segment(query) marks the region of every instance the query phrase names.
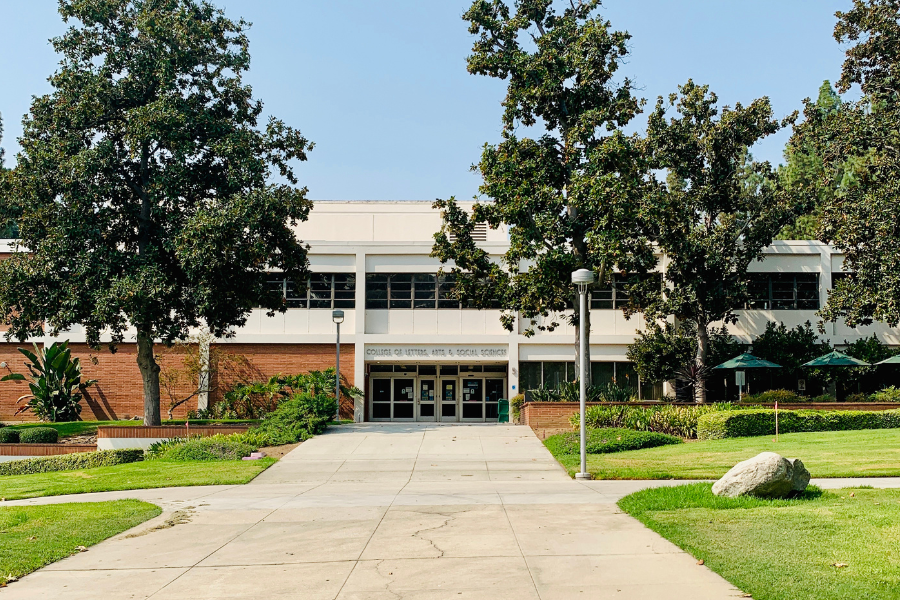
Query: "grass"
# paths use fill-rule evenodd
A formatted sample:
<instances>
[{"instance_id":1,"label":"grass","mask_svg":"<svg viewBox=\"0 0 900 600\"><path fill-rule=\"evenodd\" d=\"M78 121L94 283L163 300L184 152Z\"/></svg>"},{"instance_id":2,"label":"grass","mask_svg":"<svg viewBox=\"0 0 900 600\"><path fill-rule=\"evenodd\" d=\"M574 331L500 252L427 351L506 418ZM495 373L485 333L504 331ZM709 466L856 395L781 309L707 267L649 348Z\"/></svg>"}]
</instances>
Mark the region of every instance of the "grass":
<instances>
[{"instance_id":1,"label":"grass","mask_svg":"<svg viewBox=\"0 0 900 600\"><path fill-rule=\"evenodd\" d=\"M275 462L272 458L264 458L256 461L204 461L182 462L156 460L81 470L0 477L0 494L7 500L81 493L171 487L210 485L231 485L247 483Z\"/></svg>"},{"instance_id":2,"label":"grass","mask_svg":"<svg viewBox=\"0 0 900 600\"><path fill-rule=\"evenodd\" d=\"M0 507L0 586L5 585L9 576L20 577L41 567L76 553L78 546L89 547L161 514L160 507L136 500L119 500L108 502L62 504L42 506Z\"/></svg>"},{"instance_id":3,"label":"grass","mask_svg":"<svg viewBox=\"0 0 900 600\"><path fill-rule=\"evenodd\" d=\"M835 432L797 433L781 435L777 444L771 436L703 441L609 454L588 455L588 470L596 479L718 479L737 463L765 451L773 451L791 458L800 458L814 477L865 477L900 476L900 429ZM579 469L579 457L575 454L561 454L555 456L572 476Z\"/></svg>"},{"instance_id":4,"label":"grass","mask_svg":"<svg viewBox=\"0 0 900 600\"><path fill-rule=\"evenodd\" d=\"M711 484L700 484L645 490L623 498L618 505L653 530L704 562L708 567L757 600L857 600L867 598L886 600L900 599L900 528L897 517L900 506L900 490L847 489L825 492L812 488L801 498L793 500L763 500L744 497L735 499L718 498L711 493Z\"/></svg>"},{"instance_id":5,"label":"grass","mask_svg":"<svg viewBox=\"0 0 900 600\"><path fill-rule=\"evenodd\" d=\"M593 454L610 453L684 443L682 439L674 436L658 433L619 428L588 428L586 452ZM553 435L543 441L553 455L579 454L580 450L580 437L578 433L572 432Z\"/></svg>"},{"instance_id":6,"label":"grass","mask_svg":"<svg viewBox=\"0 0 900 600\"><path fill-rule=\"evenodd\" d=\"M128 420L124 421L82 421L59 423L44 423L40 422L15 424L7 426L17 429L36 427L49 427L57 430L61 438L69 436L95 434L99 426L139 426L143 425L142 421ZM254 420L191 420L189 424L197 426L215 424L254 424L259 422ZM177 425L185 425L185 420L162 421L162 426Z\"/></svg>"}]
</instances>

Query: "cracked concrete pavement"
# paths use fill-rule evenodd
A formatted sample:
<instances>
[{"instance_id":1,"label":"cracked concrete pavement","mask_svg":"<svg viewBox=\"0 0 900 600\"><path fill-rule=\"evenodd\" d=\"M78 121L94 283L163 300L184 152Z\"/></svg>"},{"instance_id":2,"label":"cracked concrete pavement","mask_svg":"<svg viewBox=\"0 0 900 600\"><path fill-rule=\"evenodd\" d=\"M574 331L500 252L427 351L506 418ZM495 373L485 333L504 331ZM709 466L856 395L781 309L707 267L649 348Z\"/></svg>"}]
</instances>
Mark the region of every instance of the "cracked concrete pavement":
<instances>
[{"instance_id":1,"label":"cracked concrete pavement","mask_svg":"<svg viewBox=\"0 0 900 600\"><path fill-rule=\"evenodd\" d=\"M741 593L684 552L618 510L614 502L626 494L652 485L673 485L685 482L575 482L562 470L529 428L519 426L396 424L344 425L301 445L248 485L132 491L9 502L5 505L138 498L162 505L163 516L28 576L0 592L0 599L223 599L381 600L386 599L555 599L586 598L697 600L741 597ZM180 510L178 525L158 528Z\"/></svg>"}]
</instances>

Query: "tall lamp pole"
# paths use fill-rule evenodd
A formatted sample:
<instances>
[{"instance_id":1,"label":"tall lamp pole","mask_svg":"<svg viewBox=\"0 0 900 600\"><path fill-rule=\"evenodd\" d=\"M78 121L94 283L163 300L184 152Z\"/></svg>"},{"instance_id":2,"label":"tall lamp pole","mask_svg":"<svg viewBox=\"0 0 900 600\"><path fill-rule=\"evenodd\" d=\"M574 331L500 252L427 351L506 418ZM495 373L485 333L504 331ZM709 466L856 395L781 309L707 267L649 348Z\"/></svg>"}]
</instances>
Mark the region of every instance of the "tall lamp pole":
<instances>
[{"instance_id":1,"label":"tall lamp pole","mask_svg":"<svg viewBox=\"0 0 900 600\"><path fill-rule=\"evenodd\" d=\"M586 419L585 415L586 403L586 379L585 375L587 371L586 354L586 316L587 305L586 298L588 289L596 280L595 274L587 269L580 269L572 273L572 282L576 285L579 295L579 388L580 414L580 472L576 474L576 479L591 479L591 475L586 468Z\"/></svg>"},{"instance_id":2,"label":"tall lamp pole","mask_svg":"<svg viewBox=\"0 0 900 600\"><path fill-rule=\"evenodd\" d=\"M339 309L335 309L332 314L333 321L336 325L337 329L336 340L336 373L335 394L337 406L335 420L336 421L340 421L340 335L340 326L344 319L344 311Z\"/></svg>"}]
</instances>

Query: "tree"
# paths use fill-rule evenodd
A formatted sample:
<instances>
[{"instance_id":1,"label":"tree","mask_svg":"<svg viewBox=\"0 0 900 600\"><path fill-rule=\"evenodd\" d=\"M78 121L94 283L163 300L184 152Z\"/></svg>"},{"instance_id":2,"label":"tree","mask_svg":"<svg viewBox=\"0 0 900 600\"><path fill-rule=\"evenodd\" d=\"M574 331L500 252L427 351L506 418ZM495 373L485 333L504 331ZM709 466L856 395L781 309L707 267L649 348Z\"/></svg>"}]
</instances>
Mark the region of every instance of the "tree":
<instances>
[{"instance_id":1,"label":"tree","mask_svg":"<svg viewBox=\"0 0 900 600\"><path fill-rule=\"evenodd\" d=\"M858 84L864 96L858 101L843 104L840 111L824 115L809 101L804 109L805 120L790 142L795 147L811 145L823 160L825 185L834 186L841 179L843 191L822 204L821 239L834 245L845 254L844 269L852 275L838 280L821 315L828 320L844 318L850 326L878 320L895 327L900 321L900 215L896 204L900 189L900 27L900 3L896 0L855 0L848 12L838 12L834 36L839 43L850 45L837 87L841 93ZM849 159L850 164L843 174L840 169Z\"/></svg>"},{"instance_id":2,"label":"tree","mask_svg":"<svg viewBox=\"0 0 900 600\"><path fill-rule=\"evenodd\" d=\"M657 264L650 246L638 227L640 200L643 190L645 165L635 140L620 131L639 112L642 102L633 97L631 80L613 81L620 63L627 54L628 33L616 31L597 14L598 0L579 1L557 14L549 0L517 0L513 11L503 0L476 0L463 17L476 39L468 63L469 73L507 80L500 144L485 146L477 170L484 179L479 191L491 201L476 203L470 215L451 198L434 203L442 212L445 226L435 236L434 253L455 277L457 294L477 308L503 308L502 323L509 331L515 327L517 314L530 321L524 335L558 327L555 315L575 306L574 323L583 317L590 332L589 314L580 315L571 273L581 267L594 271L602 283L611 281L614 271L641 273ZM484 222L493 228L509 225L510 245L499 264L492 262L486 251L478 247L471 235L477 222ZM519 137L517 126L533 127L540 123L545 131L537 138ZM646 280L632 285L653 285Z\"/></svg>"},{"instance_id":3,"label":"tree","mask_svg":"<svg viewBox=\"0 0 900 600\"><path fill-rule=\"evenodd\" d=\"M3 208L8 214L15 204L24 251L0 264L0 315L9 326L8 337L44 336L44 323L51 336L80 323L92 347L107 342L112 350L134 331L144 392L144 423L160 423L160 368L154 356L155 343L170 345L201 325L219 337L228 336L255 306L285 311L282 294L266 286L266 270L276 269L297 282L308 279L306 248L295 236L292 226L307 218L311 205L293 173L292 160L304 160L311 145L300 133L272 117L263 130L257 126L262 107L242 78L250 64L246 21L233 21L208 2L197 0L60 0L60 12L70 29L51 43L62 58L58 71L51 76L52 93L36 98L23 122L22 149L10 182L11 193ZM269 182L274 169L287 183Z\"/></svg>"},{"instance_id":4,"label":"tree","mask_svg":"<svg viewBox=\"0 0 900 600\"><path fill-rule=\"evenodd\" d=\"M829 184L825 183L825 167L822 156L818 154L814 145L807 141L797 145L787 144L784 155L786 163L779 167L778 173L785 186L791 188L799 183L809 185L815 189L817 201L809 213L800 215L795 222L785 227L775 239L790 240L788 239L814 240L818 238L821 205L835 196L840 190L844 171L843 164L839 169L839 174L831 178ZM827 116L838 112L842 109L843 101L832 86L830 81L826 80L821 85L815 107L819 114Z\"/></svg>"},{"instance_id":5,"label":"tree","mask_svg":"<svg viewBox=\"0 0 900 600\"><path fill-rule=\"evenodd\" d=\"M802 207L792 201L780 186L774 170L768 162L754 162L747 149L759 140L777 131L787 123L774 120L768 98L759 99L746 106L716 108L717 96L690 81L669 97L668 104L661 97L649 118L645 148L653 169L667 171L667 183L658 182L646 199L645 216L652 225L655 241L667 260L663 291L643 300L645 316L649 319L663 319L673 315L679 322L690 323L697 336L695 367L701 384L695 386L696 402L706 402L706 388L702 383L708 370L709 334L711 323L736 323L735 309L742 308L747 297L748 269L783 226L795 219ZM673 107L678 115L667 120L668 107Z\"/></svg>"},{"instance_id":6,"label":"tree","mask_svg":"<svg viewBox=\"0 0 900 600\"><path fill-rule=\"evenodd\" d=\"M809 322L791 329L787 328L784 323L769 322L766 326L766 330L752 342L752 355L780 365L781 369L769 375L778 383L778 387L794 389L798 377L808 379L808 389L812 385L820 385L826 381L829 371L825 369L813 369L803 368L802 365L818 357L831 352L832 348L828 342L821 341Z\"/></svg>"},{"instance_id":7,"label":"tree","mask_svg":"<svg viewBox=\"0 0 900 600\"><path fill-rule=\"evenodd\" d=\"M0 145L0 200L6 195L5 181L8 171L5 167L5 149ZM0 224L0 239L9 239L17 237L18 232L14 222L7 219L5 223ZM2 115L0 115L0 142L2 142L3 132Z\"/></svg>"}]
</instances>

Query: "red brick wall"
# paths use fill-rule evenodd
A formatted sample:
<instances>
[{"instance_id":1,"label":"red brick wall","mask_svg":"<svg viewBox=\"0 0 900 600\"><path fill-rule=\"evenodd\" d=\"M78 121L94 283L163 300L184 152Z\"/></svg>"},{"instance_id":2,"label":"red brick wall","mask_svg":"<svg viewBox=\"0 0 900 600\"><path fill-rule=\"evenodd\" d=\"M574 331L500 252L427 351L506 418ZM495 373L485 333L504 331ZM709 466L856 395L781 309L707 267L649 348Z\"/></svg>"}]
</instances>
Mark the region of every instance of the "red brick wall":
<instances>
[{"instance_id":1,"label":"red brick wall","mask_svg":"<svg viewBox=\"0 0 900 600\"><path fill-rule=\"evenodd\" d=\"M105 420L124 419L143 415L143 386L136 360L136 345L123 343L114 355L105 349L93 350L84 344L71 344L73 355L79 357L86 379L96 379L97 383L90 387L82 404L82 418L86 420ZM275 374L294 374L334 367L335 349L331 344L221 344L217 347L230 354L242 355L248 360L246 372L241 375L253 380L263 380ZM0 386L0 421L36 420L29 412L14 416L16 399L29 391L24 382L2 382ZM170 349L160 346L155 350L162 369L183 369L183 351L176 347ZM0 361L5 361L13 371L25 373L24 358L16 349L19 344L0 344ZM341 347L341 373L352 384L354 376L354 345L348 344ZM175 398L182 399L196 390L196 383L183 380L175 386ZM172 411L174 418L183 418L188 411L197 409L197 401L196 397ZM161 402L163 419L172 400L163 388ZM342 412L348 411L342 404ZM349 411L352 416L352 404Z\"/></svg>"}]
</instances>

